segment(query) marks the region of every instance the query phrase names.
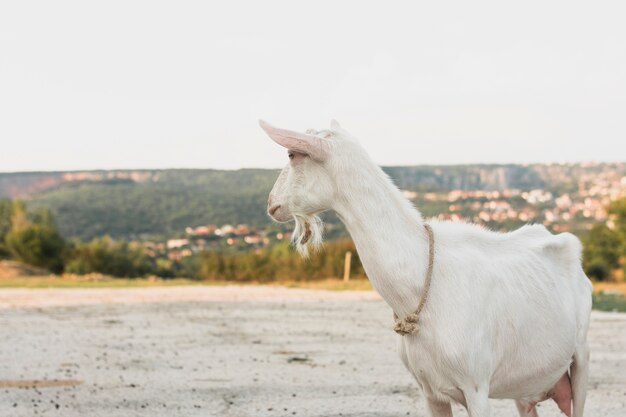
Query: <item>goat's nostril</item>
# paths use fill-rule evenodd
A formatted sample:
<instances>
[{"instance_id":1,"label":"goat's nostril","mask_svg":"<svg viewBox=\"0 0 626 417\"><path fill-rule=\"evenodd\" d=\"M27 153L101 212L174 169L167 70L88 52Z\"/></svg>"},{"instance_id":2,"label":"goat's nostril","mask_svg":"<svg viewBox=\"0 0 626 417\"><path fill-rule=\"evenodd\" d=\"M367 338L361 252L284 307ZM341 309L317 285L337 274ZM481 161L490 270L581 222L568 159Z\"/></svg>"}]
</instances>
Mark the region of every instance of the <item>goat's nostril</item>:
<instances>
[{"instance_id":1,"label":"goat's nostril","mask_svg":"<svg viewBox=\"0 0 626 417\"><path fill-rule=\"evenodd\" d=\"M268 211L270 215L272 215L282 206L280 205L276 205L274 206L269 208L269 211Z\"/></svg>"}]
</instances>

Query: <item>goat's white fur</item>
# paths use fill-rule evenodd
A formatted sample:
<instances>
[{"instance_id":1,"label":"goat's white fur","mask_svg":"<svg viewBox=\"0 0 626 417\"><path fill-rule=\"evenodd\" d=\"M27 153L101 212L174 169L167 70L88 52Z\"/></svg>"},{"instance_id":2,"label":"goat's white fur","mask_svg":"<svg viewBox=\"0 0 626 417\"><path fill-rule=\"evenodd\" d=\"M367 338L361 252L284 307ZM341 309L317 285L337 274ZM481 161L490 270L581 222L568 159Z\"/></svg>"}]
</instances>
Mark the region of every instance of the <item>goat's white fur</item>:
<instances>
[{"instance_id":1,"label":"goat's white fur","mask_svg":"<svg viewBox=\"0 0 626 417\"><path fill-rule=\"evenodd\" d=\"M572 383L573 417L582 417L588 373L588 348L586 338L591 307L591 286L580 265L581 247L578 239L569 233L553 235L540 225L529 225L509 233L497 233L469 224L429 220L435 235L435 259L429 299L420 317L420 332L397 338L400 358L422 388L432 417L452 417L450 402L455 401L465 405L471 417L489 417L489 398L515 398L522 416L535 416L534 402L543 400L559 379L569 371ZM427 263L428 243L421 215L355 140L333 120L330 131L299 133L296 150L288 137L294 132L275 128L263 122L262 127L278 143L302 155L284 169L270 195L268 207L278 222L296 217L295 243L301 253L308 253L300 244L304 223L317 221L317 213L333 209L349 230L371 283L396 314L402 317L414 311L422 293ZM316 149L316 158L306 158L307 146ZM321 240L321 230L316 229L313 245Z\"/></svg>"}]
</instances>

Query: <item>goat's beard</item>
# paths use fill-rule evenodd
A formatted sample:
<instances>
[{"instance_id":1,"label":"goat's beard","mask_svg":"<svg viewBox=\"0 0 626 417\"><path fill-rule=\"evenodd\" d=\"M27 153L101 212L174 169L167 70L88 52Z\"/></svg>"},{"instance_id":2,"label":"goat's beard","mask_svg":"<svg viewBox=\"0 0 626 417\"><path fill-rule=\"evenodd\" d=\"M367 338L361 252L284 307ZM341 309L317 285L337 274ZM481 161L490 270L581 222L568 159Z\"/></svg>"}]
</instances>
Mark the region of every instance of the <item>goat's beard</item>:
<instances>
[{"instance_id":1,"label":"goat's beard","mask_svg":"<svg viewBox=\"0 0 626 417\"><path fill-rule=\"evenodd\" d=\"M295 224L295 228L292 235L292 243L303 258L309 258L309 246L316 250L318 250L322 243L323 237L323 222L317 215L294 215Z\"/></svg>"}]
</instances>

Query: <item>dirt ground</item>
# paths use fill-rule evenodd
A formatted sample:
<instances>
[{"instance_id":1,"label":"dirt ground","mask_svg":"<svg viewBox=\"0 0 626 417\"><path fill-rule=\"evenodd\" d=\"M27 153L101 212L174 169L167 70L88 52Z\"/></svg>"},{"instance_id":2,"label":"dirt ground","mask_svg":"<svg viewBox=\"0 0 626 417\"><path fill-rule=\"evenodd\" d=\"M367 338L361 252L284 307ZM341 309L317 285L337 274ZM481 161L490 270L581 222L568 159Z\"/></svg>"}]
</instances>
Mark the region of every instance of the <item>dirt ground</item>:
<instances>
[{"instance_id":1,"label":"dirt ground","mask_svg":"<svg viewBox=\"0 0 626 417\"><path fill-rule=\"evenodd\" d=\"M256 416L425 416L424 404L416 386L397 358L389 308L372 292L337 292L261 287L186 287L113 289L0 289L0 416ZM587 416L626 417L626 314L593 312L590 334L592 364ZM517 415L512 401L493 401L494 417ZM542 417L560 415L553 403L544 402L539 410ZM459 405L454 407L455 417L468 415Z\"/></svg>"}]
</instances>

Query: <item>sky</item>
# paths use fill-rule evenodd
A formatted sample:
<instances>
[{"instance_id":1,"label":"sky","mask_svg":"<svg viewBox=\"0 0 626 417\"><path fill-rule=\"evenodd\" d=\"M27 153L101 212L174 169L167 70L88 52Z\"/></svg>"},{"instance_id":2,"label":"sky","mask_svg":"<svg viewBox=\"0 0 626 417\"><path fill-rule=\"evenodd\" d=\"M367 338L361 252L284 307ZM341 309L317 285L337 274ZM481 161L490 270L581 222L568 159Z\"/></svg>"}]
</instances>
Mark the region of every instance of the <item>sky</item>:
<instances>
[{"instance_id":1,"label":"sky","mask_svg":"<svg viewBox=\"0 0 626 417\"><path fill-rule=\"evenodd\" d=\"M102 2L68 1L17 1L0 3L0 172L140 168L278 168L287 162L286 152L263 134L257 123L258 118L289 129L326 128L334 117L358 139L380 165L605 161L626 161L626 5L623 1L459 2L289 1L168 2L123 0Z\"/></svg>"}]
</instances>

